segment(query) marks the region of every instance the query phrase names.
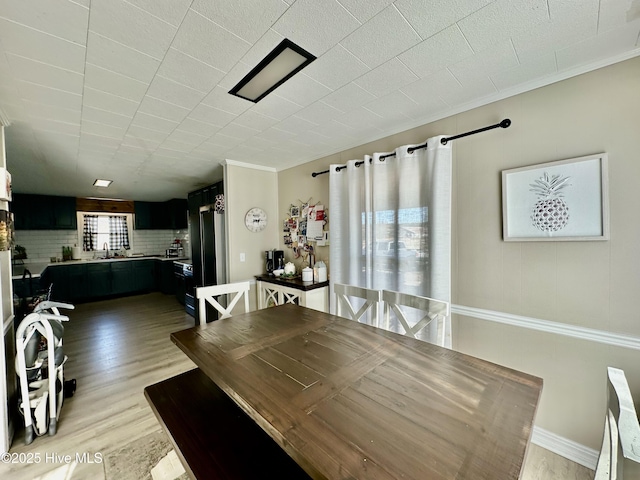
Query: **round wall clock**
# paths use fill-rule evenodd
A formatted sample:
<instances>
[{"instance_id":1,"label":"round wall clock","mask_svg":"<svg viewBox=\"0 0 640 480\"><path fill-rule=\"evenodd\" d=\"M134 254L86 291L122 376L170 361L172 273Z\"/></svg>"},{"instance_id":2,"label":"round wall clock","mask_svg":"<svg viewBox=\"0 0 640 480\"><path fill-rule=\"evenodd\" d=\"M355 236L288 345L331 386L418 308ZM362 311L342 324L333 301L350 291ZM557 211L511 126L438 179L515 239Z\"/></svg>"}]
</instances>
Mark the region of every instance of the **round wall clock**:
<instances>
[{"instance_id":1,"label":"round wall clock","mask_svg":"<svg viewBox=\"0 0 640 480\"><path fill-rule=\"evenodd\" d=\"M262 209L258 207L254 207L247 212L245 216L245 225L248 230L252 232L259 232L263 230L267 225L267 217L266 212Z\"/></svg>"}]
</instances>

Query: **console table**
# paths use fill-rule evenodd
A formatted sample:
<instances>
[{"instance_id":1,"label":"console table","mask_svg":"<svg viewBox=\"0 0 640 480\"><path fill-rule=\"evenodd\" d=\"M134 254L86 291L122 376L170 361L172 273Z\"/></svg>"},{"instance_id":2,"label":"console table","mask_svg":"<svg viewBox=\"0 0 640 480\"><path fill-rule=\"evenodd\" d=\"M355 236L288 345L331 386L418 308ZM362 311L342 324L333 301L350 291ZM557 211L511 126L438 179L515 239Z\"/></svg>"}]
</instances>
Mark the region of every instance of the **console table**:
<instances>
[{"instance_id":1,"label":"console table","mask_svg":"<svg viewBox=\"0 0 640 480\"><path fill-rule=\"evenodd\" d=\"M257 304L259 309L263 309L271 306L282 305L287 303L296 304L305 307L325 312L329 312L329 281L319 282L303 282L300 278L288 279L283 279L265 275L256 276L256 287L258 299Z\"/></svg>"}]
</instances>

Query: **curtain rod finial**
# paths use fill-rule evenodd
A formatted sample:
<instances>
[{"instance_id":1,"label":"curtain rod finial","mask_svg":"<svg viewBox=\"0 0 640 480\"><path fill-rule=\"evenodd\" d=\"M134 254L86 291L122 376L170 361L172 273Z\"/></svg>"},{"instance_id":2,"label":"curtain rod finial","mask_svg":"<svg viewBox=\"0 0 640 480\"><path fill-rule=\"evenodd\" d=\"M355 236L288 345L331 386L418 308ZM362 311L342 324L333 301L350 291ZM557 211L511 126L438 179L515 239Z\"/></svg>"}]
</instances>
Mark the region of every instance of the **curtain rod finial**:
<instances>
[{"instance_id":1,"label":"curtain rod finial","mask_svg":"<svg viewBox=\"0 0 640 480\"><path fill-rule=\"evenodd\" d=\"M500 122L500 127L503 128L508 128L511 124L511 120L509 119L505 119Z\"/></svg>"}]
</instances>

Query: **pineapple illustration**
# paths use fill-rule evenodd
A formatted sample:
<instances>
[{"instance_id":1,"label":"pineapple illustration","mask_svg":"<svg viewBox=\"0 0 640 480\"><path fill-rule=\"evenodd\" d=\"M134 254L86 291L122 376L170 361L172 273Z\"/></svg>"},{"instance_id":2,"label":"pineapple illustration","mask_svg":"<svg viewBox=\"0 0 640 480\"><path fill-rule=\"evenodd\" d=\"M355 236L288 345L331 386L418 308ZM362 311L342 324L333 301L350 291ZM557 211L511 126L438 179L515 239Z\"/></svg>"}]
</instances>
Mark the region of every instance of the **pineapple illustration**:
<instances>
[{"instance_id":1,"label":"pineapple illustration","mask_svg":"<svg viewBox=\"0 0 640 480\"><path fill-rule=\"evenodd\" d=\"M533 207L531 214L532 225L544 232L556 232L562 229L568 224L569 218L569 208L563 198L562 190L571 184L567 183L570 177L564 177L560 175L549 175L546 171L540 178L535 180L535 183L530 184L531 188L530 190L540 197Z\"/></svg>"}]
</instances>

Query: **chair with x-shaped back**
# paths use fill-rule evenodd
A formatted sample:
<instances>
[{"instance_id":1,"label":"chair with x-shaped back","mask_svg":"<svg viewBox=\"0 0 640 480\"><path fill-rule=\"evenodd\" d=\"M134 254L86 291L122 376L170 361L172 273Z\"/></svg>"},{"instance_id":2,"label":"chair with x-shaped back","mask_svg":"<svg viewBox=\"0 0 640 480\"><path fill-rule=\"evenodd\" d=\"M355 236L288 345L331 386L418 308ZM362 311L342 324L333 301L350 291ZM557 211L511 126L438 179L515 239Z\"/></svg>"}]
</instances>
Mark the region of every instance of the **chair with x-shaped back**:
<instances>
[{"instance_id":1,"label":"chair with x-shaped back","mask_svg":"<svg viewBox=\"0 0 640 480\"><path fill-rule=\"evenodd\" d=\"M354 320L360 323L366 323L374 326L378 326L378 305L382 298L380 290L373 290L365 288L335 283L334 286L334 292L336 296L336 315ZM365 301L356 312L356 307L352 303L349 297L355 297Z\"/></svg>"},{"instance_id":2,"label":"chair with x-shaped back","mask_svg":"<svg viewBox=\"0 0 640 480\"><path fill-rule=\"evenodd\" d=\"M232 316L231 312L241 298L244 296L244 311L249 312L249 301L248 297L250 286L250 282L242 282L218 285L200 287L196 288L196 297L199 303L199 311L198 315L200 325L206 325L206 320L207 304L213 306L220 314L218 319L228 318ZM217 296L235 294L226 307L218 301Z\"/></svg>"},{"instance_id":3,"label":"chair with x-shaped back","mask_svg":"<svg viewBox=\"0 0 640 480\"><path fill-rule=\"evenodd\" d=\"M447 332L450 314L450 303L426 297L385 290L382 290L382 297L384 304L384 327L391 330L391 312L393 312L398 324L404 331L398 332L410 337L422 339L441 346L446 346ZM436 320L434 328L430 330L430 335L420 332Z\"/></svg>"},{"instance_id":4,"label":"chair with x-shaped back","mask_svg":"<svg viewBox=\"0 0 640 480\"><path fill-rule=\"evenodd\" d=\"M624 371L613 367L607 367L607 404L605 416L605 425L602 446L595 473L595 480L611 480L636 479L640 478L640 425L629 386Z\"/></svg>"}]
</instances>

